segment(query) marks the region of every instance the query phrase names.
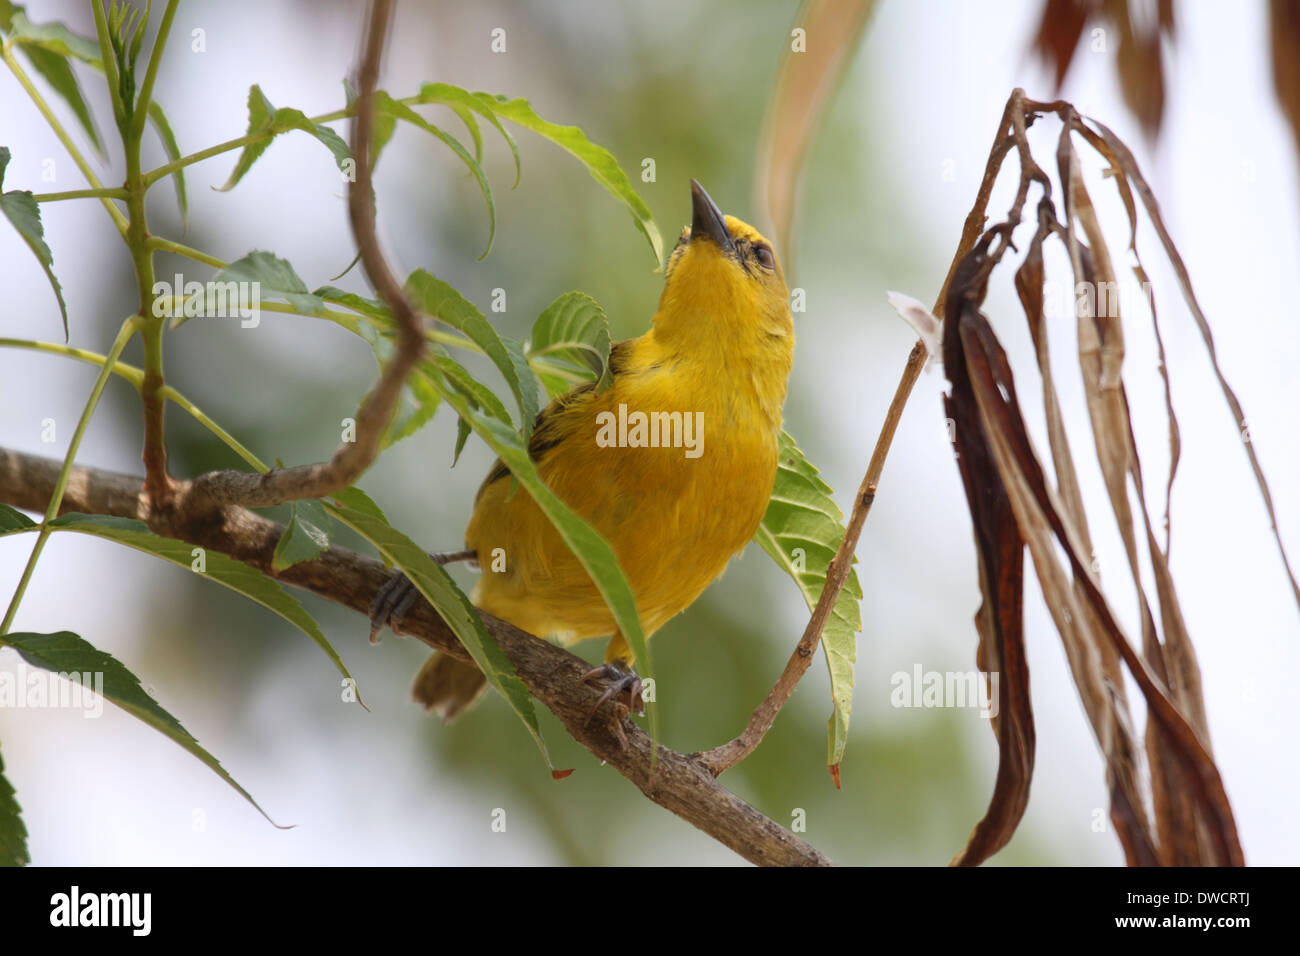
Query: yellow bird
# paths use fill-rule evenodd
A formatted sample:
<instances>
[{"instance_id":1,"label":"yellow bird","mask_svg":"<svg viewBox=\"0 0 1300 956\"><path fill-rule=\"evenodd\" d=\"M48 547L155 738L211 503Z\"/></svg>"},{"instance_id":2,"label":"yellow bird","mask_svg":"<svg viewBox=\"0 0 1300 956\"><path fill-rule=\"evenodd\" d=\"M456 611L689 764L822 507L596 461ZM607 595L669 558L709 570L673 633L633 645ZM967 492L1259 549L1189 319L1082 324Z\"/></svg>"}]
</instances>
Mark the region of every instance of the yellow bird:
<instances>
[{"instance_id":1,"label":"yellow bird","mask_svg":"<svg viewBox=\"0 0 1300 956\"><path fill-rule=\"evenodd\" d=\"M665 267L665 286L649 332L614 345L610 357L612 384L601 391L588 384L556 399L539 415L528 449L545 483L610 543L633 591L647 638L691 604L753 537L766 510L776 475L783 405L793 358L794 334L787 285L770 243L749 224L722 214L698 182L692 181L693 224L683 231ZM531 633L569 643L610 634L605 666L590 673L611 682L601 701L617 695L632 710L640 711L640 682L631 670L635 658L589 575L524 488L511 489L507 468L499 459L478 491L465 536L466 550L442 559L476 558L483 573L471 597L476 606ZM427 708L449 720L474 702L487 684L476 666L436 652L415 680L414 696ZM407 585L381 591L371 612L374 629L397 621L416 592Z\"/></svg>"}]
</instances>

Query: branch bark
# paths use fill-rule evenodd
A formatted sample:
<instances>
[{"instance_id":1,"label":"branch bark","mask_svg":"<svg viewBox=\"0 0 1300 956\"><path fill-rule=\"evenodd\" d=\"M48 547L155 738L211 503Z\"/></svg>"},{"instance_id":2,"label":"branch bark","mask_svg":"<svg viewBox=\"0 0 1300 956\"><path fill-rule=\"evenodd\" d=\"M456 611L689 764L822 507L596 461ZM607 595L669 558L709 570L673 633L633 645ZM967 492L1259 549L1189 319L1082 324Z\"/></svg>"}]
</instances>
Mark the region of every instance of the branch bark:
<instances>
[{"instance_id":1,"label":"branch bark","mask_svg":"<svg viewBox=\"0 0 1300 956\"><path fill-rule=\"evenodd\" d=\"M627 746L623 746L613 723L587 719L600 693L580 680L590 666L585 660L480 611L487 628L509 658L534 697L554 713L576 741L635 784L647 797L757 865L830 865L830 859L719 785L704 760L660 746L654 774L650 774L651 738L629 719L621 724ZM333 546L314 559L276 573L270 562L284 527L244 508L230 505L193 512L172 512L173 525L157 532L229 555L286 584L305 589L366 616L374 594L390 575L380 561ZM141 478L78 465L73 469L60 510L143 518L146 511ZM44 512L62 464L57 461L0 448L0 501L29 511ZM403 620L404 634L462 659L469 657L452 632L426 602L419 602ZM187 482L178 482L179 495L183 500Z\"/></svg>"}]
</instances>

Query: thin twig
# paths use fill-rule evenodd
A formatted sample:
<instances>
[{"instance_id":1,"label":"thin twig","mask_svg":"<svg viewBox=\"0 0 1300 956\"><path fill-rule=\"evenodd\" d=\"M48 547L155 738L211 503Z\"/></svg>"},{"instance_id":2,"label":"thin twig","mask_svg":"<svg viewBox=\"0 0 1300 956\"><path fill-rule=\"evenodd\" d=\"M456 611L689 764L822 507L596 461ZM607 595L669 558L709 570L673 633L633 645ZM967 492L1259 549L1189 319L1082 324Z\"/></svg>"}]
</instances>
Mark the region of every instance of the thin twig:
<instances>
[{"instance_id":1,"label":"thin twig","mask_svg":"<svg viewBox=\"0 0 1300 956\"><path fill-rule=\"evenodd\" d=\"M371 174L370 143L373 124L373 98L392 8L389 0L377 0L372 4L358 75L358 96L352 143L356 176L349 189L349 216L364 267L377 293L393 312L399 329L398 347L373 390L365 399L357 414L354 440L341 445L330 461L255 474L239 471L217 471L197 477L189 493L211 505L239 504L248 507L262 507L290 501L324 497L350 486L368 469L379 452L381 436L393 414L403 384L423 355L422 321L383 258L375 228L375 209Z\"/></svg>"}]
</instances>

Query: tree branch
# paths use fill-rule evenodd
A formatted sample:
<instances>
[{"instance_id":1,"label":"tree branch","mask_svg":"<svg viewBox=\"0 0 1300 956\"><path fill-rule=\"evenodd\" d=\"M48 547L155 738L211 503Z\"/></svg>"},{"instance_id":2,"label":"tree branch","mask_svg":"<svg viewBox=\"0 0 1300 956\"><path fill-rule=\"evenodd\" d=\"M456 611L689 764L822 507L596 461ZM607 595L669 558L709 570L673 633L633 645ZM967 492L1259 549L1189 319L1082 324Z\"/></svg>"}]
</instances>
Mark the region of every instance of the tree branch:
<instances>
[{"instance_id":1,"label":"tree branch","mask_svg":"<svg viewBox=\"0 0 1300 956\"><path fill-rule=\"evenodd\" d=\"M391 19L391 2L378 0L372 4L358 75L358 95L351 147L355 162L355 178L349 189L349 215L363 265L375 290L393 312L400 331L397 350L357 412L355 440L343 443L328 462L272 470L259 474L233 470L209 472L195 479L188 492L207 506L228 505L263 507L290 501L324 497L350 486L367 470L377 456L383 431L393 416L403 383L422 357L424 348L423 322L385 262L377 238L370 152L373 123L373 100L385 39Z\"/></svg>"},{"instance_id":2,"label":"tree branch","mask_svg":"<svg viewBox=\"0 0 1300 956\"><path fill-rule=\"evenodd\" d=\"M510 659L532 695L555 714L575 740L634 784L650 799L757 865L831 865L824 855L720 786L703 760L660 746L653 777L650 772L651 738L629 719L621 724L627 744L623 747L613 723L587 720L600 693L580 679L591 665L575 655L480 611L486 627ZM272 556L284 527L240 506L224 506L196 513L176 512L170 517L183 523L159 532L225 554L285 583L310 591L366 616L374 594L390 574L380 561L334 546L314 560L297 564L277 573L271 569ZM60 510L141 518L144 514L141 478L79 466L71 474ZM62 465L57 461L0 448L0 502L43 513ZM467 661L469 657L452 632L426 602L419 602L403 619L404 634ZM178 493L184 497L186 482L178 482Z\"/></svg>"}]
</instances>

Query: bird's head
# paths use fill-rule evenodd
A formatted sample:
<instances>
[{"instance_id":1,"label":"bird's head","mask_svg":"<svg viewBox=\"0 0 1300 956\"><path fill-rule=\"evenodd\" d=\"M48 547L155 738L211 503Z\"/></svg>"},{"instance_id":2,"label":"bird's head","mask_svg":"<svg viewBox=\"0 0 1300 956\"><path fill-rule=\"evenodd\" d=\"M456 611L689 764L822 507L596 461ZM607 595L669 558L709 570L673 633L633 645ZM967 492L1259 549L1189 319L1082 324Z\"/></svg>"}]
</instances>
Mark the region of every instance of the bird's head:
<instances>
[{"instance_id":1,"label":"bird's head","mask_svg":"<svg viewBox=\"0 0 1300 956\"><path fill-rule=\"evenodd\" d=\"M789 352L793 347L793 326L786 283L772 244L752 226L734 217L723 215L700 184L692 179L692 226L683 230L665 268L665 286L654 323L657 337L687 343L713 342L742 356L754 348Z\"/></svg>"}]
</instances>

